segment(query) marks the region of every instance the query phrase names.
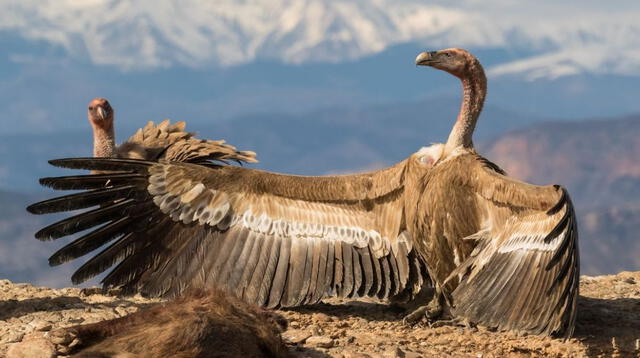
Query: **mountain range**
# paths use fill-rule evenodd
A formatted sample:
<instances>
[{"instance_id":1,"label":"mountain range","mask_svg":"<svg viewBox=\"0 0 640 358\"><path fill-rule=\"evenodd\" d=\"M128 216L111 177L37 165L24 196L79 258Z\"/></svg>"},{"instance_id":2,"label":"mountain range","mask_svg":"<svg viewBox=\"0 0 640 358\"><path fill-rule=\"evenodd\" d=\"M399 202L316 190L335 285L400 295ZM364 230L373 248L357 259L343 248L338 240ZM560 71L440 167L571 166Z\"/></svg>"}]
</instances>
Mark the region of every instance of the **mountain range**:
<instances>
[{"instance_id":1,"label":"mountain range","mask_svg":"<svg viewBox=\"0 0 640 358\"><path fill-rule=\"evenodd\" d=\"M0 29L16 32L25 38L44 41L74 56L87 58L95 64L119 66L126 69L159 68L180 65L192 67L205 66L231 66L255 61L272 59L292 64L315 62L345 62L380 52L394 45L412 42L440 46L451 44L468 47L520 49L522 58L491 68L497 74L526 73L529 78L554 78L577 73L640 74L640 61L638 57L640 25L637 21L640 6L634 1L618 1L614 7L600 2L572 0L560 3L548 0L527 3L499 0L450 2L446 1L386 0L331 1L327 0L250 0L238 1L172 0L160 2L149 0L132 2L120 0L54 1L25 0L4 5L0 17Z\"/></svg>"}]
</instances>

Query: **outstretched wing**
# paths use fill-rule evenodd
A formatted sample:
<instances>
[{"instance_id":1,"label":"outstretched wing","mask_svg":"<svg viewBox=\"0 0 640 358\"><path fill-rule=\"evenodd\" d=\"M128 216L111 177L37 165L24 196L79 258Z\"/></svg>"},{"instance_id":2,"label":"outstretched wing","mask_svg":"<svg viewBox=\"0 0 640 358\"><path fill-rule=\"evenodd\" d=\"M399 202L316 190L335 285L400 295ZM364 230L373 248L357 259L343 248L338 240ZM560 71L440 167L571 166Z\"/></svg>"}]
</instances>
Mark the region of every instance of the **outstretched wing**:
<instances>
[{"instance_id":1,"label":"outstretched wing","mask_svg":"<svg viewBox=\"0 0 640 358\"><path fill-rule=\"evenodd\" d=\"M330 294L344 297L375 296L383 299L395 296L411 296L418 291L424 280L424 265L412 248L412 240L403 227L401 198L404 163L375 173L338 177L305 177L281 175L233 166L201 165L163 161L159 162L118 159L78 159L52 160L53 165L71 168L111 171L118 173L40 179L42 184L57 189L83 189L87 191L34 204L27 209L36 214L73 210L104 205L46 227L35 235L42 240L55 239L85 230L89 231L55 253L49 260L54 266L84 255L113 240L108 247L87 261L72 277L75 283L84 281L119 263L103 280L104 284L151 295L174 296L188 288L217 287L232 293L249 302L269 307L290 306L313 303Z\"/></svg>"},{"instance_id":2,"label":"outstretched wing","mask_svg":"<svg viewBox=\"0 0 640 358\"><path fill-rule=\"evenodd\" d=\"M575 322L579 280L578 236L575 213L567 191L559 186L536 186L513 180L485 166L474 172L472 183L485 224L483 230L467 238L479 241L473 252L451 275L461 277L460 283L453 293L454 313L474 322L504 330L518 330L532 333L571 336Z\"/></svg>"},{"instance_id":3,"label":"outstretched wing","mask_svg":"<svg viewBox=\"0 0 640 358\"><path fill-rule=\"evenodd\" d=\"M125 142L116 148L115 157L152 160L164 159L173 161L188 162L199 162L209 160L232 160L240 162L256 163L255 152L249 151L237 151L235 147L228 144L223 140L206 140L194 138L194 133L185 131L186 124L182 121L172 124L167 119L157 125L149 121L145 127L141 128Z\"/></svg>"}]
</instances>

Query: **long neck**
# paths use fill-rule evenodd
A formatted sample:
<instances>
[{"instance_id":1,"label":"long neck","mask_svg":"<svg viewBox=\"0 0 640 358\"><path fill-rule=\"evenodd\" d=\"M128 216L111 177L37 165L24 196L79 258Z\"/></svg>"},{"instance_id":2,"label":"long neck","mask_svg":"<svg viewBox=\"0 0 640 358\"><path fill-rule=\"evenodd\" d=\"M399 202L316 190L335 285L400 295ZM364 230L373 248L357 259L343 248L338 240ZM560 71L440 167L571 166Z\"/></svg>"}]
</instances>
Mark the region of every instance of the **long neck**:
<instances>
[{"instance_id":1,"label":"long neck","mask_svg":"<svg viewBox=\"0 0 640 358\"><path fill-rule=\"evenodd\" d=\"M113 157L115 150L115 138L114 129L112 123L105 128L101 126L93 125L94 140L93 147L93 157Z\"/></svg>"},{"instance_id":2,"label":"long neck","mask_svg":"<svg viewBox=\"0 0 640 358\"><path fill-rule=\"evenodd\" d=\"M446 143L445 152L450 153L457 148L473 149L472 135L478 118L482 110L487 90L487 80L481 65L476 61L469 69L465 75L460 77L463 87L463 98L461 107L455 124Z\"/></svg>"}]
</instances>

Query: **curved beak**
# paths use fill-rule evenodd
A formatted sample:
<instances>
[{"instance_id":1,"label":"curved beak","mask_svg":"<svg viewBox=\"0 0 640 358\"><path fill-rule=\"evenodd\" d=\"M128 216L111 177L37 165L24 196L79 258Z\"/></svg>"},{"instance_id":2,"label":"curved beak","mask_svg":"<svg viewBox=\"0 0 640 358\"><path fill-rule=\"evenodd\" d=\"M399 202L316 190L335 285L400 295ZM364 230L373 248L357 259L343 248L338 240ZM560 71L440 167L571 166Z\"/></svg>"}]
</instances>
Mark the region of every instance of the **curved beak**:
<instances>
[{"instance_id":1,"label":"curved beak","mask_svg":"<svg viewBox=\"0 0 640 358\"><path fill-rule=\"evenodd\" d=\"M105 120L107 117L107 113L103 107L99 106L98 106L96 110L98 116L101 120Z\"/></svg>"},{"instance_id":2,"label":"curved beak","mask_svg":"<svg viewBox=\"0 0 640 358\"><path fill-rule=\"evenodd\" d=\"M433 51L429 52L423 52L421 53L417 56L415 61L416 65L425 66L429 66L436 62L434 58L436 54L436 51Z\"/></svg>"}]
</instances>

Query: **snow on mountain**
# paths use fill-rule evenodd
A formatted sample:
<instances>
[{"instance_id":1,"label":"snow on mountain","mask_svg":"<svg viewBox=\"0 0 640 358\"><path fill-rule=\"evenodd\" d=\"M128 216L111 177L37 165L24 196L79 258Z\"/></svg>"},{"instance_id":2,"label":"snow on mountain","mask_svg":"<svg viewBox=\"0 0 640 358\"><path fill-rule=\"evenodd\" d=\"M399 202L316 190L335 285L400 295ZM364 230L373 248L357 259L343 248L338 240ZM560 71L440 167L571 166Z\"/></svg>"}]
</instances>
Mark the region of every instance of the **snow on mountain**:
<instances>
[{"instance_id":1,"label":"snow on mountain","mask_svg":"<svg viewBox=\"0 0 640 358\"><path fill-rule=\"evenodd\" d=\"M377 0L336 1L330 0L229 0L213 1L199 0L135 1L113 0L23 0L19 2L0 3L0 30L17 33L24 38L45 41L62 48L73 57L87 56L94 64L115 66L125 69L134 70L174 66L231 66L264 59L273 59L287 63L330 62L349 61L382 51L396 44L414 42L433 47L448 46L513 49L526 52L526 57L490 69L494 75L523 74L530 79L543 77L552 78L578 73L592 73L640 75L640 2L621 0L611 4L593 0L572 0L561 2L550 0L524 3L512 0L470 0L453 3L449 1ZM25 57L15 54L14 60L19 61Z\"/></svg>"}]
</instances>

